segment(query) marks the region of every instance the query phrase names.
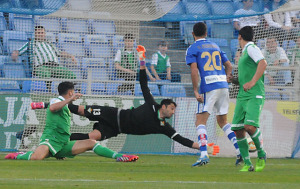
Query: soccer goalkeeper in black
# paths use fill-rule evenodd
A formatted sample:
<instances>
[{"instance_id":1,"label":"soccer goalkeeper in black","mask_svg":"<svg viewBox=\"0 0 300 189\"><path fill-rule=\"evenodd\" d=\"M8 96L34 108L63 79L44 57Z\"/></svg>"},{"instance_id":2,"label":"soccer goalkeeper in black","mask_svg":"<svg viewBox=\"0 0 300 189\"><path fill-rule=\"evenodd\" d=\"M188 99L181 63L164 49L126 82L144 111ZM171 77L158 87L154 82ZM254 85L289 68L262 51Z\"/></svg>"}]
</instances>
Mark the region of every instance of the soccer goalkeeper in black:
<instances>
[{"instance_id":1,"label":"soccer goalkeeper in black","mask_svg":"<svg viewBox=\"0 0 300 189\"><path fill-rule=\"evenodd\" d=\"M171 99L163 99L160 104L155 101L148 87L145 62L145 48L139 45L137 49L140 57L140 83L145 102L144 104L136 108L128 109L121 109L113 107L93 105L88 106L69 104L68 106L71 112L75 114L87 117L90 121L97 121L93 127L93 131L87 134L79 133L72 133L70 139L71 140L77 140L92 139L100 141L116 136L121 133L137 135L156 134L163 134L185 146L196 149L199 149L199 144L190 140L190 139L183 137L175 131L170 124L165 121L166 118L171 118L175 111L177 104Z\"/></svg>"}]
</instances>

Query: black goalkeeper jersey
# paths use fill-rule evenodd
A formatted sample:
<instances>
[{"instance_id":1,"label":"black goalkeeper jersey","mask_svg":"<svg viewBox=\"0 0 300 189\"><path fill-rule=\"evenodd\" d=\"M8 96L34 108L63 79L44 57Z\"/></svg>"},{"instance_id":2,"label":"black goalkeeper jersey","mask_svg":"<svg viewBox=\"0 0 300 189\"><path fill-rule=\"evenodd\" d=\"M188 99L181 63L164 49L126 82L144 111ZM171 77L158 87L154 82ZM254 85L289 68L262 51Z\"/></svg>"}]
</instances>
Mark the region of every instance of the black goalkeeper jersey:
<instances>
[{"instance_id":1,"label":"black goalkeeper jersey","mask_svg":"<svg viewBox=\"0 0 300 189\"><path fill-rule=\"evenodd\" d=\"M163 134L169 137L185 146L192 147L193 141L190 140L179 135L171 125L167 123L165 119L159 119L159 110L160 106L154 99L148 88L146 70L140 70L140 83L145 102L144 104L136 108L125 110L120 110L120 123L121 133L138 135L155 134Z\"/></svg>"}]
</instances>

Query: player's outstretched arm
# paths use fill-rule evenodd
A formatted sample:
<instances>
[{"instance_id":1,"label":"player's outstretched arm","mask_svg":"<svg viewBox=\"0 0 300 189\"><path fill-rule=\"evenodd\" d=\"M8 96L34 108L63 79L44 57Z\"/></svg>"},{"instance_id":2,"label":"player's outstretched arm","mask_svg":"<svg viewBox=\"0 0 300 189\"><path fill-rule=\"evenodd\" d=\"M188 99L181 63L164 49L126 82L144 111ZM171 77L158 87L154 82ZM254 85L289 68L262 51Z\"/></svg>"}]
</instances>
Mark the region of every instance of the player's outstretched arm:
<instances>
[{"instance_id":1,"label":"player's outstretched arm","mask_svg":"<svg viewBox=\"0 0 300 189\"><path fill-rule=\"evenodd\" d=\"M81 97L83 95L79 93L76 93L71 96L71 97L60 102L55 103L50 105L49 109L51 112L55 112L61 110L65 105L69 104L74 101Z\"/></svg>"},{"instance_id":2,"label":"player's outstretched arm","mask_svg":"<svg viewBox=\"0 0 300 189\"><path fill-rule=\"evenodd\" d=\"M145 54L146 50L144 46L140 45L139 44L137 50L139 54L140 64L140 84L141 88L144 98L144 100L148 103L153 104L157 104L154 99L151 93L150 94L150 89L148 87L147 76L146 71Z\"/></svg>"}]
</instances>

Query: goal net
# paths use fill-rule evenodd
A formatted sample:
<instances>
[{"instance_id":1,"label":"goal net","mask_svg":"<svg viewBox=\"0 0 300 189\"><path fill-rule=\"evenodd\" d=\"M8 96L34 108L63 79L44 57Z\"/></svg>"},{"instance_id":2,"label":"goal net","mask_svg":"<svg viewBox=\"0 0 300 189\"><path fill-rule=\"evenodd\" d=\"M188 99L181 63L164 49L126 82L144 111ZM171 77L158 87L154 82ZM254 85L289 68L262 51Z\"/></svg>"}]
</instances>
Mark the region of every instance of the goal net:
<instances>
[{"instance_id":1,"label":"goal net","mask_svg":"<svg viewBox=\"0 0 300 189\"><path fill-rule=\"evenodd\" d=\"M195 115L197 103L194 97L189 68L185 62L186 49L194 42L192 34L193 25L202 20L208 27L207 39L216 43L232 62L235 75L241 50L238 43L237 36L239 27L249 20L255 22L255 42L262 51L269 65L265 74L266 101L260 119L261 129L264 139L264 145L270 157L299 157L299 131L299 65L300 59L299 44L299 17L299 3L289 2L275 12L268 12L276 9L274 5L266 5L260 0L255 0L251 8L256 11L247 14L235 13L245 5L242 1L151 0L120 1L78 0L39 1L35 4L26 4L0 3L0 34L3 39L0 48L0 113L0 151L33 150L37 147L45 125L46 109L31 110L30 102L47 102L58 96L57 86L60 82L70 81L75 83L75 90L85 95L73 103L79 105L101 105L127 109L140 106L144 102L138 79L138 61L136 47L140 44L146 46L146 60L149 80L148 85L157 102L164 98L173 98L178 105L175 115L168 121L181 135L197 142ZM176 154L199 154L198 150L189 149L161 134L138 136L121 134L99 143L114 150L129 153ZM208 142L220 145L220 157L235 157L234 148L217 124L213 113L207 122ZM71 133L88 133L92 131L94 123L83 117L72 115ZM236 98L239 87L233 84L229 86L230 96L230 106L227 121L232 121ZM285 25L288 20L281 20L289 11L290 25ZM274 22L278 22L287 27L275 27ZM165 66L158 65L165 61ZM168 46L166 52L162 47Z\"/></svg>"}]
</instances>

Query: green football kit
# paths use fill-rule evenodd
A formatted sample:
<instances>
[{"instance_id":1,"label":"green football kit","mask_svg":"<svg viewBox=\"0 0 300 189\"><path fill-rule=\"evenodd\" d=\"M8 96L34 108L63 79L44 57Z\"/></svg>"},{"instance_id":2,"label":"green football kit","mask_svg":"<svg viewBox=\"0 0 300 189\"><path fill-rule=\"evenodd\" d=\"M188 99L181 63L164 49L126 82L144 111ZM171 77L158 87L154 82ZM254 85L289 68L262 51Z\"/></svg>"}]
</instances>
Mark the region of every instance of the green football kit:
<instances>
[{"instance_id":1,"label":"green football kit","mask_svg":"<svg viewBox=\"0 0 300 189\"><path fill-rule=\"evenodd\" d=\"M253 42L248 42L245 46L242 53L238 63L238 69L239 91L235 108L234 117L232 123L232 130L239 130L245 127L243 125L251 125L259 128L259 118L264 102L265 97L264 82L264 74L249 91L244 91L243 86L246 83L251 81L256 72L259 61L264 59L264 58L260 50Z\"/></svg>"}]
</instances>

